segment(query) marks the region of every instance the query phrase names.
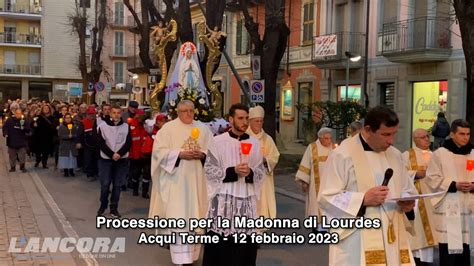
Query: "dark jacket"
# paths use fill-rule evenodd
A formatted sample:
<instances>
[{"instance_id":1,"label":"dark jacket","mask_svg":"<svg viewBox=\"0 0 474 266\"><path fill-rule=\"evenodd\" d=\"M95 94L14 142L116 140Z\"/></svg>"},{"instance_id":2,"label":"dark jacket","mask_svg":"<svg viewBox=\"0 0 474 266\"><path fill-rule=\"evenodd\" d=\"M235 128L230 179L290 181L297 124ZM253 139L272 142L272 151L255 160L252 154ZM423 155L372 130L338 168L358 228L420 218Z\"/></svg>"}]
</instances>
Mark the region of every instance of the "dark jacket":
<instances>
[{"instance_id":1,"label":"dark jacket","mask_svg":"<svg viewBox=\"0 0 474 266\"><path fill-rule=\"evenodd\" d=\"M30 123L25 119L17 119L16 117L12 117L7 119L3 127L3 135L7 137L7 145L9 148L18 149L22 148L27 147L28 143L28 137L27 135L30 131Z\"/></svg>"},{"instance_id":2,"label":"dark jacket","mask_svg":"<svg viewBox=\"0 0 474 266\"><path fill-rule=\"evenodd\" d=\"M34 127L34 131L33 140L37 143L36 146L37 152L44 152L51 153L53 150L53 140L57 135L57 131L56 129L57 123L54 117L52 116L45 117L44 115L39 115L36 121L37 126Z\"/></svg>"},{"instance_id":3,"label":"dark jacket","mask_svg":"<svg viewBox=\"0 0 474 266\"><path fill-rule=\"evenodd\" d=\"M78 151L76 148L76 144L80 142L78 142L79 130L78 126L73 124L73 126L71 130L69 130L65 124L61 124L59 127L58 131L59 143L59 156L63 157L68 157L71 151L73 156L77 156L78 155Z\"/></svg>"},{"instance_id":4,"label":"dark jacket","mask_svg":"<svg viewBox=\"0 0 474 266\"><path fill-rule=\"evenodd\" d=\"M435 122L432 128L432 134L434 137L445 138L448 136L449 136L450 130L450 126L448 122L445 118L441 117L435 121Z\"/></svg>"}]
</instances>

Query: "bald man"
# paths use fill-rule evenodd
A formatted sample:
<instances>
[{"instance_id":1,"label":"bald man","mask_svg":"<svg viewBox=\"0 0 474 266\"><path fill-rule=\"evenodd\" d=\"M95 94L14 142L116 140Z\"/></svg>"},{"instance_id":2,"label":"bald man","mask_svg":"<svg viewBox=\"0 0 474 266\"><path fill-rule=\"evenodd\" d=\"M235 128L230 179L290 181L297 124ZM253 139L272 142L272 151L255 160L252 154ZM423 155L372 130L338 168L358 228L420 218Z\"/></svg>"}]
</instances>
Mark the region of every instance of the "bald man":
<instances>
[{"instance_id":1,"label":"bald man","mask_svg":"<svg viewBox=\"0 0 474 266\"><path fill-rule=\"evenodd\" d=\"M410 243L413 253L417 265L425 263L433 263L433 254L434 248L438 243L435 236L435 231L431 201L420 198L416 207L415 205L415 219L414 223L415 227L415 235L409 235ZM418 128L413 133L413 139L414 147L410 149L402 154L404 163L410 175L414 180L415 186L420 194L428 193L425 177L428 164L431 158L432 153L429 149L430 143L428 132L424 129Z\"/></svg>"}]
</instances>

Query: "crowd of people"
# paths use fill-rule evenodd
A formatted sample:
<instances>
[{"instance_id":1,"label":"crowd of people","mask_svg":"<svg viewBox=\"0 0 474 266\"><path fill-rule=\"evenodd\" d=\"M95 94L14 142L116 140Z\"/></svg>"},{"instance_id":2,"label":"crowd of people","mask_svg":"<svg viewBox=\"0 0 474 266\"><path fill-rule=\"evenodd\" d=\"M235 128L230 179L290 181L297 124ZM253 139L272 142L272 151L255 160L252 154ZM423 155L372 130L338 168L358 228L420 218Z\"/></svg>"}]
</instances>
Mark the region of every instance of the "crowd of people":
<instances>
[{"instance_id":1,"label":"crowd of people","mask_svg":"<svg viewBox=\"0 0 474 266\"><path fill-rule=\"evenodd\" d=\"M148 115L132 100L125 111L118 106L74 104L41 101L11 102L5 107L3 131L6 137L12 172L16 171L15 165L19 162L21 171L25 172L25 156L36 156L35 167L48 168L48 157L55 158L55 167L62 169L65 177L75 176L75 169L81 168L91 181L99 178L101 185L99 215L104 215L108 208L112 217L121 217L118 208L121 191L131 188L133 195L138 196L140 186L142 198L150 199L149 216L171 219L211 219L215 222L205 231L176 228L160 229L160 235L183 232L218 236L221 242L204 245L203 265L256 265L258 246L255 242L240 243L229 235L262 233L268 229L241 228L234 226L234 217L275 219L277 215L273 173L280 156L274 141L263 129L264 109L260 106L249 108L241 103L230 106L227 121L207 125L194 119L195 107L193 101L183 100L177 104L177 118L169 122L165 114L156 113ZM456 120L446 129L446 120L441 113L431 133L435 136L435 152L430 151L429 131L417 128L413 133L413 147L403 153L393 146L399 123L397 114L387 107L378 106L369 110L363 122L355 121L350 126L351 135L338 145L334 144L332 129L324 127L319 130L316 140L307 147L295 177L306 197L306 216L327 217L331 219L379 219L381 226L370 230L354 227L332 229L340 236L340 243L329 246L329 265L423 265L434 262L434 247L438 248L440 265L470 265L474 202L474 183L471 175L474 168L474 153L470 138L470 124L463 120ZM177 242L169 247L173 264L191 264L199 258L201 245L183 243L178 234ZM217 226L220 219L228 219L231 224L225 228ZM418 198L412 196L436 192L432 197ZM327 228L313 228L313 233L325 233Z\"/></svg>"}]
</instances>

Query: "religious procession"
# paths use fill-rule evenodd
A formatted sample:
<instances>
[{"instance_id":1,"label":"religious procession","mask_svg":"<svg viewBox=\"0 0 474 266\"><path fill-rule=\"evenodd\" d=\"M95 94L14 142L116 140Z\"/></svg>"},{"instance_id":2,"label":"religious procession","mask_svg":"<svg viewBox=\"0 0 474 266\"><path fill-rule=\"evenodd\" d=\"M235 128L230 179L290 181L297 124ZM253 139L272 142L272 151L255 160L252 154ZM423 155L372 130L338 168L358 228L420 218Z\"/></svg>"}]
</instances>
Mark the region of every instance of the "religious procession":
<instances>
[{"instance_id":1,"label":"religious procession","mask_svg":"<svg viewBox=\"0 0 474 266\"><path fill-rule=\"evenodd\" d=\"M0 265L202 265L206 266L301 265L361 265L474 266L474 147L471 140L472 120L469 91L471 71L461 64L461 40L451 43L450 35L465 29L438 15L461 10L456 4L436 3L411 5L403 0L395 5L386 1L246 1L114 1L95 1L95 12L90 1L76 1L72 16L64 17L65 1L35 2L35 11L44 6L47 13L16 10L15 1L0 0L0 21L9 35L0 39L0 123L4 145L0 145L0 220ZM43 54L2 49L2 39L17 38L15 19L9 12L33 22L39 18L46 45L29 40L9 40L7 47L41 48ZM51 24L60 29L65 22L47 20L62 19L73 24L75 37L50 52ZM30 62L41 60L41 73L24 73L25 66L16 62L28 57ZM72 58L80 57L76 73L69 73ZM417 17L431 9L437 9L435 17ZM381 24L377 33L369 33L369 25ZM64 51L72 43L80 43L75 51ZM367 18L365 34L361 28L363 16ZM369 51L369 36L377 50ZM409 18L394 24L393 17ZM427 41L419 48L418 37ZM108 26L108 13L115 15ZM100 58L102 48L109 56ZM403 54L410 49L420 54ZM58 62L47 61L58 56ZM35 24L28 27L35 33ZM456 48L456 53L444 50Z\"/></svg>"}]
</instances>

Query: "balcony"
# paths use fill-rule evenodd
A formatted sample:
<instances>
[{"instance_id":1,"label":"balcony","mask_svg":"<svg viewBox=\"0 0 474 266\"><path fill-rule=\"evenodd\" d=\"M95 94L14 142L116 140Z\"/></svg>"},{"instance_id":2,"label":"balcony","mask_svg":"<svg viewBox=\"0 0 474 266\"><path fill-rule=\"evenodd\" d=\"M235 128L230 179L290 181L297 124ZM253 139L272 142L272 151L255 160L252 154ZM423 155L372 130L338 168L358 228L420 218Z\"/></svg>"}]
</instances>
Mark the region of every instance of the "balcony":
<instances>
[{"instance_id":1,"label":"balcony","mask_svg":"<svg viewBox=\"0 0 474 266\"><path fill-rule=\"evenodd\" d=\"M0 46L32 47L41 48L41 37L40 35L32 34L10 33L0 32Z\"/></svg>"},{"instance_id":2,"label":"balcony","mask_svg":"<svg viewBox=\"0 0 474 266\"><path fill-rule=\"evenodd\" d=\"M138 55L127 56L127 68L129 72L137 74L142 73L147 73L147 71Z\"/></svg>"},{"instance_id":3,"label":"balcony","mask_svg":"<svg viewBox=\"0 0 474 266\"><path fill-rule=\"evenodd\" d=\"M41 75L41 66L39 65L26 65L6 64L0 64L0 74L24 75Z\"/></svg>"},{"instance_id":4,"label":"balcony","mask_svg":"<svg viewBox=\"0 0 474 266\"><path fill-rule=\"evenodd\" d=\"M451 56L451 34L450 30L451 18L435 17L421 17L414 19L383 24L383 31L378 36L377 53L387 58L389 61L399 63L414 63L444 61Z\"/></svg>"},{"instance_id":5,"label":"balcony","mask_svg":"<svg viewBox=\"0 0 474 266\"><path fill-rule=\"evenodd\" d=\"M126 19L122 17L114 17L113 21L109 23L110 27L118 29L125 29L130 28L135 26L134 22L133 24L133 17L131 17L132 19L132 21L129 21L129 18Z\"/></svg>"},{"instance_id":6,"label":"balcony","mask_svg":"<svg viewBox=\"0 0 474 266\"><path fill-rule=\"evenodd\" d=\"M338 32L338 33L316 36L313 41L312 61L319 69L346 69L347 59L345 52L349 52L353 54L364 55L365 34L356 32ZM363 67L363 60L359 60L358 62L351 62L349 67L354 69Z\"/></svg>"},{"instance_id":7,"label":"balcony","mask_svg":"<svg viewBox=\"0 0 474 266\"><path fill-rule=\"evenodd\" d=\"M6 3L2 6L0 6L0 16L2 17L22 19L33 20L40 20L41 18L41 6L38 4L34 5L30 5L14 4Z\"/></svg>"},{"instance_id":8,"label":"balcony","mask_svg":"<svg viewBox=\"0 0 474 266\"><path fill-rule=\"evenodd\" d=\"M113 51L113 52L109 54L109 56L112 60L115 59L128 59L129 56L127 55L122 51L121 52L119 51Z\"/></svg>"}]
</instances>

